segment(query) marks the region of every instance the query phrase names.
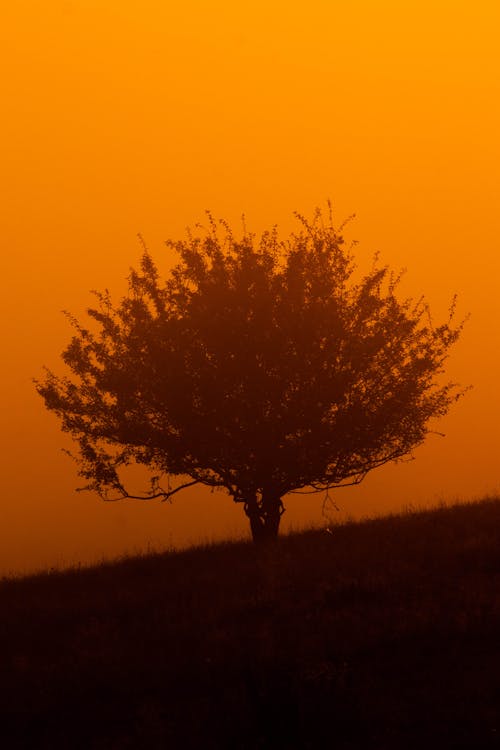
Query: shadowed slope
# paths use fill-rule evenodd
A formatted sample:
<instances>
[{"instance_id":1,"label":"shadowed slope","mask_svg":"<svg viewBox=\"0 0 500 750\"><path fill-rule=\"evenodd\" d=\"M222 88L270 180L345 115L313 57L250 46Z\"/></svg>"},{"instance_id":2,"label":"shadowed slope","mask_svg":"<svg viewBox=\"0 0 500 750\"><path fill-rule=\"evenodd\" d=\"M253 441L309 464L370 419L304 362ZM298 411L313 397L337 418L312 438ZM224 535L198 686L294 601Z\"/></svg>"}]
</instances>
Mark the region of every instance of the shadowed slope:
<instances>
[{"instance_id":1,"label":"shadowed slope","mask_svg":"<svg viewBox=\"0 0 500 750\"><path fill-rule=\"evenodd\" d=\"M0 588L2 669L0 698L6 747L68 748L158 748L162 747L247 748L316 748L332 742L339 748L400 747L496 747L500 698L500 597L499 500L488 500L480 503L392 517L334 528L333 534L315 530L281 539L275 548L258 552L249 544L239 543L133 559L90 569L3 582Z\"/></svg>"}]
</instances>

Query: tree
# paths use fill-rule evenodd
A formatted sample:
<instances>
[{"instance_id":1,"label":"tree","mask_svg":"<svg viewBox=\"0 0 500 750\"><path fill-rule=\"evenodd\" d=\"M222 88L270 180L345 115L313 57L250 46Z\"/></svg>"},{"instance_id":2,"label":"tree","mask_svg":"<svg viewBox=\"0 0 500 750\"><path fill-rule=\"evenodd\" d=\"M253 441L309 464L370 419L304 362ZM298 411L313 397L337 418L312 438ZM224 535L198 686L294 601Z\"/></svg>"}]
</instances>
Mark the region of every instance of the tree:
<instances>
[{"instance_id":1,"label":"tree","mask_svg":"<svg viewBox=\"0 0 500 750\"><path fill-rule=\"evenodd\" d=\"M74 336L62 356L71 373L60 377L47 370L45 380L35 382L39 393L78 444L79 474L88 481L84 489L97 491L105 500L129 497L170 499L175 493L197 483L226 490L248 515L254 541L276 538L287 492L318 492L361 481L372 469L407 456L427 437L432 419L443 416L464 391L454 383L442 383L443 365L464 324L454 322L454 301L444 324L433 325L425 300L397 299L399 278L375 260L372 270L357 280L352 247L346 247L341 232L318 209L312 222L297 214L300 230L281 242L276 227L257 238L245 229L238 240L225 222L216 223L209 213L209 229L168 244L179 254L179 262L163 282L145 245L139 270L130 270L128 293L115 306L108 291L96 294L98 304L87 311L94 324L85 328L73 317ZM130 495L119 473L132 462L144 465L153 473L148 493Z\"/></svg>"}]
</instances>

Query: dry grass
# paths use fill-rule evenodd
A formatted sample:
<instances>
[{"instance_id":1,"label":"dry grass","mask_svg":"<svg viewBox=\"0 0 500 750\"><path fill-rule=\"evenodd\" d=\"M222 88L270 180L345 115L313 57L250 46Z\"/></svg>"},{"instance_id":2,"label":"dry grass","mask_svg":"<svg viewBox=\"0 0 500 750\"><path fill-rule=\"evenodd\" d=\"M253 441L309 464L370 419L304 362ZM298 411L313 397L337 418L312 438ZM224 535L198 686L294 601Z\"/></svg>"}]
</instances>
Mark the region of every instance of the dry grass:
<instances>
[{"instance_id":1,"label":"dry grass","mask_svg":"<svg viewBox=\"0 0 500 750\"><path fill-rule=\"evenodd\" d=\"M92 568L4 581L0 586L0 699L2 748L120 749L129 748L419 748L500 748L500 499L489 499L482 502L344 525L330 533L311 531L282 538L274 548L259 552L245 542L136 558Z\"/></svg>"}]
</instances>

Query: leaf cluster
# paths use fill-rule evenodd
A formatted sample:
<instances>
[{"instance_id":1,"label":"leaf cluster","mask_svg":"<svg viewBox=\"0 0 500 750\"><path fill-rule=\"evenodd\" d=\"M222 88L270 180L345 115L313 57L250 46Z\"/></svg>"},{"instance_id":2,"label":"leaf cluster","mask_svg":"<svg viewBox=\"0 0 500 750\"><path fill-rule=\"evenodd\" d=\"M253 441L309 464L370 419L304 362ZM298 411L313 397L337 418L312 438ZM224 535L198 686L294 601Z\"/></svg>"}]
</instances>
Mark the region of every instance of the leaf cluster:
<instances>
[{"instance_id":1,"label":"leaf cluster","mask_svg":"<svg viewBox=\"0 0 500 750\"><path fill-rule=\"evenodd\" d=\"M92 323L86 328L73 318L74 336L62 356L71 373L61 377L51 372L36 386L48 409L55 412L78 445L80 472L90 488L109 498L129 495L120 479L120 468L134 462L148 466L154 473L149 497L169 497L173 490L159 486L159 475L190 477L190 481L225 489L238 501L256 492L281 495L302 489L317 490L361 480L372 468L409 455L426 437L432 418L441 417L464 391L454 384L441 382L444 362L464 323L454 323L454 302L447 320L437 327L432 323L425 300L399 299L399 278L376 261L370 271L356 281L353 248L346 246L341 232L318 210L312 222L298 215L300 230L282 242L275 227L258 238L246 230L238 239L225 222L216 223L209 213L209 228L168 244L180 258L167 280L161 279L151 255L145 247L139 268L130 272L128 293L115 305L108 292L96 294L97 304L86 311Z\"/></svg>"}]
</instances>

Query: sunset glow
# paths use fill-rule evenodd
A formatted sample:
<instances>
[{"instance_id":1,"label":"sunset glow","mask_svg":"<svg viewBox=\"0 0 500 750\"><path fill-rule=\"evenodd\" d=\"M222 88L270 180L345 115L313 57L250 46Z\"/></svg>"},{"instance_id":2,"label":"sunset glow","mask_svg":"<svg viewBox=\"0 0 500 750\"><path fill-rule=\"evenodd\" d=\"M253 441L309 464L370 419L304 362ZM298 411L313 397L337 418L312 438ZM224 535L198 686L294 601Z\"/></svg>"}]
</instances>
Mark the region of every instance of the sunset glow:
<instances>
[{"instance_id":1,"label":"sunset glow","mask_svg":"<svg viewBox=\"0 0 500 750\"><path fill-rule=\"evenodd\" d=\"M186 226L205 221L205 209L237 226L244 212L249 229L258 233L276 224L284 236L295 228L294 210L310 215L330 197L338 225L355 212L345 231L347 240L356 240L360 265L370 263L375 252L394 269L407 269L402 285L405 295L426 296L437 321L444 317L454 294L458 293L458 317L472 315L447 365L448 378L474 387L435 428L447 436L431 435L412 462L381 468L358 487L336 493L334 520L482 496L499 490L497 431L500 415L497 379L500 363L498 292L500 77L498 42L500 11L496 1L399 3L391 0L313 0L309 3L158 2L77 0L19 0L2 11L0 52L4 74L2 133L4 288L1 296L3 356L1 400L3 479L0 573L85 562L149 547L177 546L248 533L244 516L225 494L194 488L169 504L104 503L94 494L73 492L80 484L73 462L59 449L70 446L54 417L47 413L32 384L44 365L60 372L60 355L72 334L62 309L83 318L93 289L108 289L116 300L124 293L129 266L136 266L142 252L136 236L140 232L159 267L166 271L175 259L163 240L184 237ZM321 497L291 496L282 524L284 531L307 524L326 524Z\"/></svg>"}]
</instances>

